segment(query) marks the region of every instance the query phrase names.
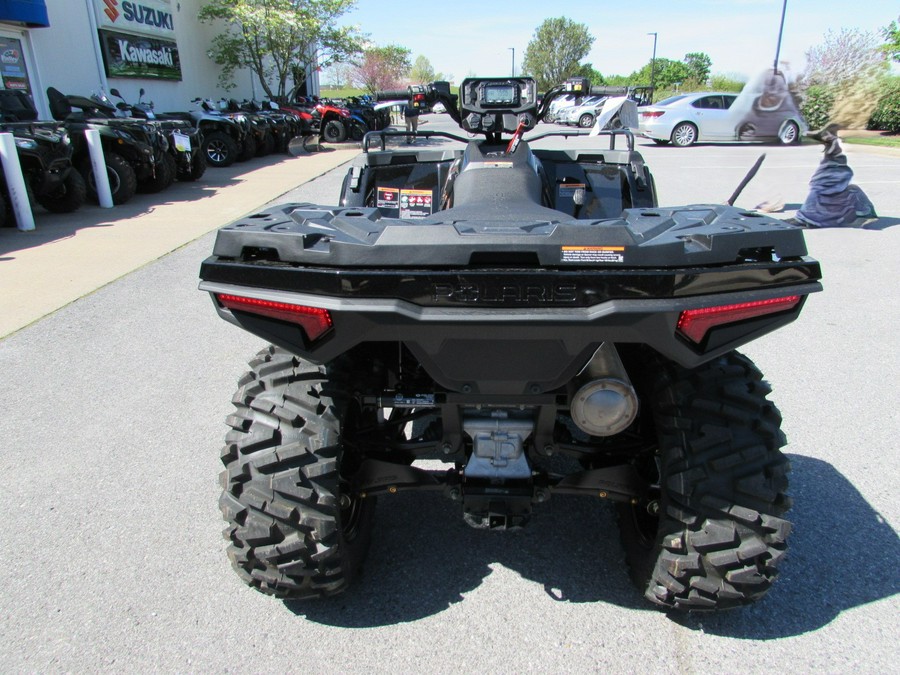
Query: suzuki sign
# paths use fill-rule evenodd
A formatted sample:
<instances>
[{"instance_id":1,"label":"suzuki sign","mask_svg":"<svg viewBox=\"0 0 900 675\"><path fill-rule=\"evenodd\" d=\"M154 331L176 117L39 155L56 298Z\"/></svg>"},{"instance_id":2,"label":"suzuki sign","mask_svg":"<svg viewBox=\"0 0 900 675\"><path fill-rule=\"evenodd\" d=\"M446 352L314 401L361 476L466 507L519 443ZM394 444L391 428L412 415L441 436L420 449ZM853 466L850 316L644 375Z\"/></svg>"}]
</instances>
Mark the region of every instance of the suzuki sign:
<instances>
[{"instance_id":1,"label":"suzuki sign","mask_svg":"<svg viewBox=\"0 0 900 675\"><path fill-rule=\"evenodd\" d=\"M161 37L175 38L174 15L170 4L161 0L94 0L100 27L133 33L141 33Z\"/></svg>"}]
</instances>

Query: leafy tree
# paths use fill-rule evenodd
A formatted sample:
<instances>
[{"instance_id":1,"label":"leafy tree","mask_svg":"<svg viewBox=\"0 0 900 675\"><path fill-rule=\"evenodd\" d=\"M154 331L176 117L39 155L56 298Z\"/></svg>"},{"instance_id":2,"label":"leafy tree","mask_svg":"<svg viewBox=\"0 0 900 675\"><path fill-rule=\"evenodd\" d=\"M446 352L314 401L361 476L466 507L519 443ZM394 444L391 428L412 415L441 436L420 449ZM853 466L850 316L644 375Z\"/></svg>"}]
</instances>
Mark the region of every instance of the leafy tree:
<instances>
[{"instance_id":1,"label":"leafy tree","mask_svg":"<svg viewBox=\"0 0 900 675\"><path fill-rule=\"evenodd\" d=\"M451 74L446 75L439 71L436 72L428 59L424 55L420 55L416 59L411 69L409 77L412 83L422 84L437 81L449 81L453 79Z\"/></svg>"},{"instance_id":2,"label":"leafy tree","mask_svg":"<svg viewBox=\"0 0 900 675\"><path fill-rule=\"evenodd\" d=\"M688 79L701 83L706 83L709 78L712 64L710 57L706 53L698 52L693 52L685 55L683 61L689 72Z\"/></svg>"},{"instance_id":3,"label":"leafy tree","mask_svg":"<svg viewBox=\"0 0 900 675\"><path fill-rule=\"evenodd\" d=\"M352 78L354 83L372 93L381 90L396 89L402 87L411 69L410 57L411 51L406 48L395 45L389 45L381 47L370 47L363 52L363 58L353 70Z\"/></svg>"},{"instance_id":4,"label":"leafy tree","mask_svg":"<svg viewBox=\"0 0 900 675\"><path fill-rule=\"evenodd\" d=\"M807 64L803 79L807 85L818 84L842 87L873 76L885 70L886 61L884 52L881 48L874 33L845 27L838 32L830 31L826 34L824 43L811 48L806 52Z\"/></svg>"},{"instance_id":5,"label":"leafy tree","mask_svg":"<svg viewBox=\"0 0 900 675\"><path fill-rule=\"evenodd\" d=\"M881 87L881 95L867 125L868 129L874 129L896 133L900 133L900 76L884 77Z\"/></svg>"},{"instance_id":6,"label":"leafy tree","mask_svg":"<svg viewBox=\"0 0 900 675\"><path fill-rule=\"evenodd\" d=\"M410 72L410 78L413 83L427 83L435 81L437 78L433 67L429 60L423 55L419 55L415 61Z\"/></svg>"},{"instance_id":7,"label":"leafy tree","mask_svg":"<svg viewBox=\"0 0 900 675\"><path fill-rule=\"evenodd\" d=\"M882 30L882 35L886 43L882 46L882 50L890 60L900 63L900 26L898 26L898 21L892 21L889 25Z\"/></svg>"},{"instance_id":8,"label":"leafy tree","mask_svg":"<svg viewBox=\"0 0 900 675\"><path fill-rule=\"evenodd\" d=\"M684 62L658 57L655 62L655 86L659 89L666 89L687 82L691 77L691 72L689 68ZM639 70L632 73L629 78L629 84L638 84L650 85L651 79L652 60Z\"/></svg>"},{"instance_id":9,"label":"leafy tree","mask_svg":"<svg viewBox=\"0 0 900 675\"><path fill-rule=\"evenodd\" d=\"M198 13L198 20L209 23L224 22L224 30L212 40L211 57L221 67L220 84L227 89L233 88L234 71L247 67L256 74L263 89L269 97L286 97L288 77L293 76L296 85L309 69L327 66L360 51L360 37L355 28L335 26L335 21L353 7L355 0L208 0Z\"/></svg>"},{"instance_id":10,"label":"leafy tree","mask_svg":"<svg viewBox=\"0 0 900 675\"><path fill-rule=\"evenodd\" d=\"M592 86L595 85L606 85L607 81L601 73L595 69L591 63L587 63L581 65L578 71L572 75L588 78Z\"/></svg>"},{"instance_id":11,"label":"leafy tree","mask_svg":"<svg viewBox=\"0 0 900 675\"><path fill-rule=\"evenodd\" d=\"M523 71L535 79L539 90L544 91L562 82L569 77L579 74L581 66L580 61L588 54L595 39L590 33L586 25L577 23L564 17L547 19L539 26L526 48L522 66Z\"/></svg>"},{"instance_id":12,"label":"leafy tree","mask_svg":"<svg viewBox=\"0 0 900 675\"><path fill-rule=\"evenodd\" d=\"M743 88L746 82L741 76L733 74L714 74L710 76L709 85L711 90L725 92L740 92Z\"/></svg>"}]
</instances>

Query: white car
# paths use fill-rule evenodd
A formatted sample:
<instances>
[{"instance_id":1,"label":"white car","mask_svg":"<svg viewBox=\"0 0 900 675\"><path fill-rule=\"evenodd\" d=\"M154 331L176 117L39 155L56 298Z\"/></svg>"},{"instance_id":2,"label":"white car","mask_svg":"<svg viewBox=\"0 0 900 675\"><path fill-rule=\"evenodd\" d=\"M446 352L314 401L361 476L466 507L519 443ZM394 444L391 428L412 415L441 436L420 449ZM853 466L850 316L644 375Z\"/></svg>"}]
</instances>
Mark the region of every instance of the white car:
<instances>
[{"instance_id":1,"label":"white car","mask_svg":"<svg viewBox=\"0 0 900 675\"><path fill-rule=\"evenodd\" d=\"M591 96L584 99L580 105L575 105L564 108L561 112L556 122L560 124L575 125L584 128L589 128L593 125L597 115L607 98L606 96Z\"/></svg>"},{"instance_id":2,"label":"white car","mask_svg":"<svg viewBox=\"0 0 900 675\"><path fill-rule=\"evenodd\" d=\"M639 130L641 135L659 144L671 144L684 147L701 142L776 141L785 144L798 143L808 128L787 87L781 74L768 71L744 88L740 94L725 92L705 92L676 95L639 109Z\"/></svg>"}]
</instances>

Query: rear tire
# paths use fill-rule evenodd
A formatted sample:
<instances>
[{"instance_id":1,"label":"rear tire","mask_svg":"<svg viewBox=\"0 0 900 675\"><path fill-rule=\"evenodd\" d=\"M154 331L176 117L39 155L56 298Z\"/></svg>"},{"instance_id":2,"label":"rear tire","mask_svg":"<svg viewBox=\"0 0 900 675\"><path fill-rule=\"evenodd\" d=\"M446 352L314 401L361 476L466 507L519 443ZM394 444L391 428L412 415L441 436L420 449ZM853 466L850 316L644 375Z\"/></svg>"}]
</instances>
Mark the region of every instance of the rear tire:
<instances>
[{"instance_id":1,"label":"rear tire","mask_svg":"<svg viewBox=\"0 0 900 675\"><path fill-rule=\"evenodd\" d=\"M584 128L588 128L593 126L594 122L594 116L589 113L585 113L579 118L578 123L579 127Z\"/></svg>"},{"instance_id":2,"label":"rear tire","mask_svg":"<svg viewBox=\"0 0 900 675\"><path fill-rule=\"evenodd\" d=\"M230 426L221 458L226 468L221 477L223 492L219 504L228 525L224 533L229 543L228 554L236 571L247 584L264 593L284 598L304 599L342 592L357 576L371 540L375 500L352 494L347 488L353 456L345 452L343 442L352 441L356 407L347 393L351 378L334 367L317 367L272 345L256 355L233 400L237 411L227 419Z\"/></svg>"},{"instance_id":3,"label":"rear tire","mask_svg":"<svg viewBox=\"0 0 900 675\"><path fill-rule=\"evenodd\" d=\"M652 367L642 400L655 428L657 454L641 457L636 464L652 487L646 499L637 504L619 506L621 536L633 580L653 604L683 610L729 608L754 602L765 594L777 576L777 566L784 556L791 523L781 518L791 505L786 493L789 462L779 449L784 444L779 411L765 398L771 390L750 360L733 352L690 371L664 361Z\"/></svg>"}]
</instances>

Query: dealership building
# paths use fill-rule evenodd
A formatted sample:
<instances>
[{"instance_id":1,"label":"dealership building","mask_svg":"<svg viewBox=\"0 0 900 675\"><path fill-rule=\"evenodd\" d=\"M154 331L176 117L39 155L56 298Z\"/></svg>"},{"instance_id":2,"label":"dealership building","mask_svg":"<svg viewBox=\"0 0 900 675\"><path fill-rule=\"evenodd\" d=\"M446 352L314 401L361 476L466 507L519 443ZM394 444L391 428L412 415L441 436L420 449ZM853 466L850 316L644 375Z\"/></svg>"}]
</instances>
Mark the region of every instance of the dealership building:
<instances>
[{"instance_id":1,"label":"dealership building","mask_svg":"<svg viewBox=\"0 0 900 675\"><path fill-rule=\"evenodd\" d=\"M116 88L130 102L137 102L140 88L146 90L145 100L153 100L158 111L189 110L191 100L197 98L263 98L264 94L255 76L248 70L234 72L234 89L226 91L219 86L220 69L208 56L211 42L223 27L197 21L196 15L204 0L0 0L0 88L24 91L30 95L42 119L51 119L46 92L49 86L68 94L89 95L94 92ZM307 82L308 94L318 94L318 72L312 72Z\"/></svg>"}]
</instances>

